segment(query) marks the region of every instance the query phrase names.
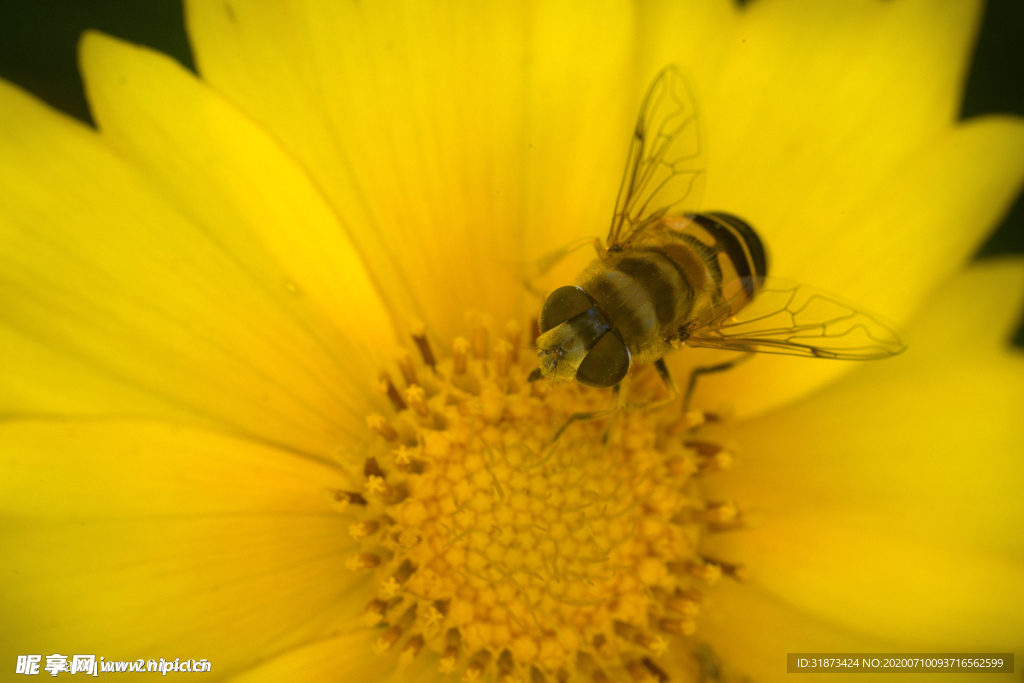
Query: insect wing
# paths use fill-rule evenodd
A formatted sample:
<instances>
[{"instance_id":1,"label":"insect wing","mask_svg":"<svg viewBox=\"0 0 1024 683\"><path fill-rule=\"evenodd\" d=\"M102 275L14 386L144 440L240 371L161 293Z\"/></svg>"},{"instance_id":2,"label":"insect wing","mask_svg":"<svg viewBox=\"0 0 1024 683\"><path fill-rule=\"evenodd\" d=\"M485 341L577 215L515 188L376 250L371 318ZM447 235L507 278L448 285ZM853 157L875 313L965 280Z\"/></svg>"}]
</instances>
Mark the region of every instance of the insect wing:
<instances>
[{"instance_id":1,"label":"insect wing","mask_svg":"<svg viewBox=\"0 0 1024 683\"><path fill-rule=\"evenodd\" d=\"M680 213L697 210L704 180L703 146L697 107L690 87L676 66L668 66L659 73L644 97L627 157L626 169L621 183L607 243L608 247L627 242L637 233L669 213Z\"/></svg>"},{"instance_id":2,"label":"insect wing","mask_svg":"<svg viewBox=\"0 0 1024 683\"><path fill-rule=\"evenodd\" d=\"M725 302L715 308L718 314L712 313L708 320L693 326L694 333L685 341L688 345L740 351L852 360L869 360L886 358L898 354L905 348L897 333L888 325L829 294L801 285L789 284L768 280L753 300L733 316L728 317L729 305Z\"/></svg>"}]
</instances>

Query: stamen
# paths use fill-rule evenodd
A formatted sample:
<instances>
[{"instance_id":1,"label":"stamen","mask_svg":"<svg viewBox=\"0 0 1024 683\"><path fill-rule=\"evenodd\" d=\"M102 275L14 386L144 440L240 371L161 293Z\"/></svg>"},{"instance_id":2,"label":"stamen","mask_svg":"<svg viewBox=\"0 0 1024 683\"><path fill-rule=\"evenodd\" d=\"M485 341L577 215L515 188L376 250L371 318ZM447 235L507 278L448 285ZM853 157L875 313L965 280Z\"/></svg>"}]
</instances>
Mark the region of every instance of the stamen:
<instances>
[{"instance_id":1,"label":"stamen","mask_svg":"<svg viewBox=\"0 0 1024 683\"><path fill-rule=\"evenodd\" d=\"M481 650L472 657L463 675L463 680L467 683L475 683L481 680L483 672L490 660L491 656L490 652L486 650Z\"/></svg>"},{"instance_id":2,"label":"stamen","mask_svg":"<svg viewBox=\"0 0 1024 683\"><path fill-rule=\"evenodd\" d=\"M510 348L509 353L509 359L511 363L518 363L519 359L518 353L522 331L521 325L515 320L510 320L506 326L505 331L505 338L508 343Z\"/></svg>"},{"instance_id":3,"label":"stamen","mask_svg":"<svg viewBox=\"0 0 1024 683\"><path fill-rule=\"evenodd\" d=\"M695 514L695 518L710 524L725 524L733 522L737 519L739 512L734 503L727 502L721 503L711 503L702 511Z\"/></svg>"},{"instance_id":4,"label":"stamen","mask_svg":"<svg viewBox=\"0 0 1024 683\"><path fill-rule=\"evenodd\" d=\"M511 683L515 680L514 671L514 663L511 654L508 650L503 650L499 656L497 664L498 679L499 683Z\"/></svg>"},{"instance_id":5,"label":"stamen","mask_svg":"<svg viewBox=\"0 0 1024 683\"><path fill-rule=\"evenodd\" d=\"M534 381L529 383L531 396L534 398L543 399L547 397L551 392L551 384Z\"/></svg>"},{"instance_id":6,"label":"stamen","mask_svg":"<svg viewBox=\"0 0 1024 683\"><path fill-rule=\"evenodd\" d=\"M667 673L657 665L654 661L646 657L641 660L643 664L656 678L661 683L667 683L670 679Z\"/></svg>"},{"instance_id":7,"label":"stamen","mask_svg":"<svg viewBox=\"0 0 1024 683\"><path fill-rule=\"evenodd\" d=\"M579 669L590 674L590 678L596 683L611 683L612 679L605 673L595 659L585 652L579 654L577 665Z\"/></svg>"},{"instance_id":8,"label":"stamen","mask_svg":"<svg viewBox=\"0 0 1024 683\"><path fill-rule=\"evenodd\" d=\"M416 570L413 564L409 560L405 560L399 567L398 571L394 575L393 577L397 583L404 584Z\"/></svg>"},{"instance_id":9,"label":"stamen","mask_svg":"<svg viewBox=\"0 0 1024 683\"><path fill-rule=\"evenodd\" d=\"M352 505L367 506L367 501L360 493L347 491L338 490L334 492L334 497L335 501L345 507L351 504Z\"/></svg>"},{"instance_id":10,"label":"stamen","mask_svg":"<svg viewBox=\"0 0 1024 683\"><path fill-rule=\"evenodd\" d=\"M642 661L633 660L626 664L626 669L632 679L638 683L657 683L657 677L644 665Z\"/></svg>"},{"instance_id":11,"label":"stamen","mask_svg":"<svg viewBox=\"0 0 1024 683\"><path fill-rule=\"evenodd\" d=\"M694 427L687 418L689 412L678 416L673 420L666 423L664 427L665 433L672 437L680 437L693 431Z\"/></svg>"},{"instance_id":12,"label":"stamen","mask_svg":"<svg viewBox=\"0 0 1024 683\"><path fill-rule=\"evenodd\" d=\"M406 389L405 397L408 403L417 413L423 417L429 416L430 412L426 402L425 391L418 385L411 385Z\"/></svg>"},{"instance_id":13,"label":"stamen","mask_svg":"<svg viewBox=\"0 0 1024 683\"><path fill-rule=\"evenodd\" d=\"M634 639L637 644L657 656L664 654L668 647L668 643L662 636L645 633L640 633Z\"/></svg>"},{"instance_id":14,"label":"stamen","mask_svg":"<svg viewBox=\"0 0 1024 683\"><path fill-rule=\"evenodd\" d=\"M443 655L439 664L439 671L442 673L450 673L454 671L458 659L461 646L461 635L458 629L448 629L446 636L446 643Z\"/></svg>"},{"instance_id":15,"label":"stamen","mask_svg":"<svg viewBox=\"0 0 1024 683\"><path fill-rule=\"evenodd\" d=\"M666 410L621 410L605 421L570 420L571 415L600 413L608 406L608 393L534 377L538 359L520 352L523 334L518 322L506 325L491 349L483 316L471 316L468 338L453 339L451 357L436 359L421 325L412 334L423 364L404 351L394 360L405 384L400 388L382 371L378 384L396 412L389 418L371 414L367 426L382 438L369 440L362 470L363 492L327 491L338 506L356 514L348 531L362 548L347 561L351 569L375 574L375 597L363 612L362 620L380 629L373 648L409 664L426 648L438 654L440 672L459 672L464 681L496 680L501 683L633 680L669 681L657 658L695 634L702 596L695 588L725 576L743 578L744 568L698 555L702 536L742 525L740 506L734 501L701 499L698 477L729 466L732 452L694 427L705 414L696 411L681 417ZM631 401L643 406L665 393L653 369L631 374L624 385Z\"/></svg>"},{"instance_id":16,"label":"stamen","mask_svg":"<svg viewBox=\"0 0 1024 683\"><path fill-rule=\"evenodd\" d=\"M715 563L701 560L696 560L686 564L686 572L692 576L701 580L708 585L714 585L722 577L722 568Z\"/></svg>"},{"instance_id":17,"label":"stamen","mask_svg":"<svg viewBox=\"0 0 1024 683\"><path fill-rule=\"evenodd\" d=\"M414 602L402 615L397 622L384 632L374 645L374 650L379 654L383 654L387 653L404 633L408 631L415 621L416 605Z\"/></svg>"},{"instance_id":18,"label":"stamen","mask_svg":"<svg viewBox=\"0 0 1024 683\"><path fill-rule=\"evenodd\" d=\"M381 559L377 554L363 553L351 556L347 562L348 569L355 571L370 569L381 565Z\"/></svg>"},{"instance_id":19,"label":"stamen","mask_svg":"<svg viewBox=\"0 0 1024 683\"><path fill-rule=\"evenodd\" d=\"M627 640L631 640L639 633L639 629L635 626L626 622L616 621L614 627L617 634Z\"/></svg>"},{"instance_id":20,"label":"stamen","mask_svg":"<svg viewBox=\"0 0 1024 683\"><path fill-rule=\"evenodd\" d=\"M462 375L466 373L467 365L468 353L470 349L470 342L463 337L456 337L453 342L453 356L455 375Z\"/></svg>"},{"instance_id":21,"label":"stamen","mask_svg":"<svg viewBox=\"0 0 1024 683\"><path fill-rule=\"evenodd\" d=\"M722 448L719 444L711 442L693 439L683 441L683 445L687 448L695 450L699 455L707 457L714 455L720 452Z\"/></svg>"},{"instance_id":22,"label":"stamen","mask_svg":"<svg viewBox=\"0 0 1024 683\"><path fill-rule=\"evenodd\" d=\"M406 405L397 389L393 383L388 373L382 371L380 375L379 384L380 389L388 398L396 412L406 409Z\"/></svg>"},{"instance_id":23,"label":"stamen","mask_svg":"<svg viewBox=\"0 0 1024 683\"><path fill-rule=\"evenodd\" d=\"M694 460L690 457L676 457L668 460L666 464L671 474L682 477L690 477L699 470Z\"/></svg>"},{"instance_id":24,"label":"stamen","mask_svg":"<svg viewBox=\"0 0 1024 683\"><path fill-rule=\"evenodd\" d=\"M722 574L739 582L747 582L751 577L749 570L743 565L732 563L728 563L717 560L706 560L709 564L713 564L718 567Z\"/></svg>"},{"instance_id":25,"label":"stamen","mask_svg":"<svg viewBox=\"0 0 1024 683\"><path fill-rule=\"evenodd\" d=\"M379 522L375 521L364 521L360 522L354 522L349 527L349 535L355 540L361 540L375 533L379 527Z\"/></svg>"},{"instance_id":26,"label":"stamen","mask_svg":"<svg viewBox=\"0 0 1024 683\"><path fill-rule=\"evenodd\" d=\"M684 591L678 588L673 595L664 600L664 604L669 608L690 618L696 617L700 609L702 598L700 594L695 591Z\"/></svg>"},{"instance_id":27,"label":"stamen","mask_svg":"<svg viewBox=\"0 0 1024 683\"><path fill-rule=\"evenodd\" d=\"M423 648L425 642L422 635L416 634L409 639L403 649L399 657L399 663L403 666L408 666L415 658Z\"/></svg>"},{"instance_id":28,"label":"stamen","mask_svg":"<svg viewBox=\"0 0 1024 683\"><path fill-rule=\"evenodd\" d=\"M384 416L377 414L372 414L367 419L367 424L369 428L376 432L386 440L392 442L397 441L398 434L394 427L390 424Z\"/></svg>"},{"instance_id":29,"label":"stamen","mask_svg":"<svg viewBox=\"0 0 1024 683\"><path fill-rule=\"evenodd\" d=\"M414 548L422 539L421 535L411 529L402 529L396 538L398 545L401 549L408 550Z\"/></svg>"},{"instance_id":30,"label":"stamen","mask_svg":"<svg viewBox=\"0 0 1024 683\"><path fill-rule=\"evenodd\" d=\"M709 533L718 533L729 532L747 528L749 528L741 514L737 518L728 522L720 523L708 523L706 528Z\"/></svg>"},{"instance_id":31,"label":"stamen","mask_svg":"<svg viewBox=\"0 0 1024 683\"><path fill-rule=\"evenodd\" d=\"M375 652L379 655L386 654L395 644L402 634L402 629L396 625L389 628L380 636L373 646Z\"/></svg>"},{"instance_id":32,"label":"stamen","mask_svg":"<svg viewBox=\"0 0 1024 683\"><path fill-rule=\"evenodd\" d=\"M436 369L436 358L426 337L424 327L419 324L418 329L414 329L412 336L413 340L417 347L424 363L433 369Z\"/></svg>"},{"instance_id":33,"label":"stamen","mask_svg":"<svg viewBox=\"0 0 1024 683\"><path fill-rule=\"evenodd\" d=\"M605 659L610 659L616 655L616 650L609 641L603 634L598 634L593 639L592 644L595 652Z\"/></svg>"},{"instance_id":34,"label":"stamen","mask_svg":"<svg viewBox=\"0 0 1024 683\"><path fill-rule=\"evenodd\" d=\"M366 491L380 497L389 497L391 490L387 483L382 477L372 475L367 477L366 486Z\"/></svg>"},{"instance_id":35,"label":"stamen","mask_svg":"<svg viewBox=\"0 0 1024 683\"><path fill-rule=\"evenodd\" d=\"M366 607L362 615L364 623L368 626L374 626L383 620L386 608L386 603L381 600L373 600Z\"/></svg>"},{"instance_id":36,"label":"stamen","mask_svg":"<svg viewBox=\"0 0 1024 683\"><path fill-rule=\"evenodd\" d=\"M376 459L371 457L364 460L363 475L368 478L372 477L385 478L385 473L380 467Z\"/></svg>"},{"instance_id":37,"label":"stamen","mask_svg":"<svg viewBox=\"0 0 1024 683\"><path fill-rule=\"evenodd\" d=\"M432 605L427 608L427 612L425 616L425 622L430 626L437 626L443 621L447 608L447 604L441 601L437 601Z\"/></svg>"},{"instance_id":38,"label":"stamen","mask_svg":"<svg viewBox=\"0 0 1024 683\"><path fill-rule=\"evenodd\" d=\"M495 345L495 366L498 377L507 378L511 362L512 350L513 348L509 342L502 340Z\"/></svg>"},{"instance_id":39,"label":"stamen","mask_svg":"<svg viewBox=\"0 0 1024 683\"><path fill-rule=\"evenodd\" d=\"M727 470L732 467L734 460L733 454L727 450L723 449L712 455L702 458L698 467L698 474L702 476L711 473Z\"/></svg>"},{"instance_id":40,"label":"stamen","mask_svg":"<svg viewBox=\"0 0 1024 683\"><path fill-rule=\"evenodd\" d=\"M660 629L669 633L687 636L692 635L696 630L696 621L687 619L663 618L658 620L657 624Z\"/></svg>"},{"instance_id":41,"label":"stamen","mask_svg":"<svg viewBox=\"0 0 1024 683\"><path fill-rule=\"evenodd\" d=\"M418 379L411 355L407 350L403 349L398 352L396 359L396 363L400 371L407 386L417 383Z\"/></svg>"},{"instance_id":42,"label":"stamen","mask_svg":"<svg viewBox=\"0 0 1024 683\"><path fill-rule=\"evenodd\" d=\"M478 324L473 327L471 334L472 345L471 345L474 358L482 360L487 358L489 334L487 328L480 324Z\"/></svg>"},{"instance_id":43,"label":"stamen","mask_svg":"<svg viewBox=\"0 0 1024 683\"><path fill-rule=\"evenodd\" d=\"M400 466L409 466L412 462L412 457L410 449L404 445L401 445L393 451L395 463Z\"/></svg>"}]
</instances>

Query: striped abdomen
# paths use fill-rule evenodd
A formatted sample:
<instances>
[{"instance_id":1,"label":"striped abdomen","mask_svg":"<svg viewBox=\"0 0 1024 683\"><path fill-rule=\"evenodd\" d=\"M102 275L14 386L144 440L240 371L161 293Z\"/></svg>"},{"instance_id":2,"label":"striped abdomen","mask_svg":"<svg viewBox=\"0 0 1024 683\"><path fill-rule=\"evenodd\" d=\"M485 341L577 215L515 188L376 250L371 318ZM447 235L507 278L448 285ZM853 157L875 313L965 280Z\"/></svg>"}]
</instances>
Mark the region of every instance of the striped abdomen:
<instances>
[{"instance_id":1,"label":"striped abdomen","mask_svg":"<svg viewBox=\"0 0 1024 683\"><path fill-rule=\"evenodd\" d=\"M605 258L596 262L582 274L581 286L595 301L621 335L636 360L647 363L664 355L667 340L678 336L687 323L700 319L709 310L727 306L730 315L736 313L753 298L767 274L767 259L760 239L750 226L737 217L721 212L667 218L641 232L632 242L620 249L611 248Z\"/></svg>"}]
</instances>

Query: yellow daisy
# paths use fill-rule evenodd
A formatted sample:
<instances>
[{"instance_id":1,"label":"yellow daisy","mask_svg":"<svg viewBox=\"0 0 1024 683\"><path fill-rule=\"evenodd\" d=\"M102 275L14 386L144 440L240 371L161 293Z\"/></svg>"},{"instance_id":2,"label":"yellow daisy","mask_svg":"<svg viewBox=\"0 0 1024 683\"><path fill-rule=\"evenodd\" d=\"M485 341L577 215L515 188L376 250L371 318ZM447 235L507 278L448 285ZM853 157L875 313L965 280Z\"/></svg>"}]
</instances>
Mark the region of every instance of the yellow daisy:
<instances>
[{"instance_id":1,"label":"yellow daisy","mask_svg":"<svg viewBox=\"0 0 1024 683\"><path fill-rule=\"evenodd\" d=\"M1023 458L1024 361L1005 341L1023 299L1024 267L1019 258L964 264L1013 199L1024 177L1024 122L1008 116L955 121L979 9L977 2L764 0L740 9L729 2L378 3L192 1L186 11L200 78L157 53L93 33L81 41L81 63L98 131L75 122L0 83L0 502L3 506L3 667L23 656L93 654L105 661L209 660L204 680L730 680L782 680L788 652L1011 652L1024 642ZM911 351L874 365L763 357L702 383L693 406L727 418L701 426L671 407L574 425L551 450L545 440L574 411L606 404L608 393L524 381L537 362L527 346L538 303L523 285L524 265L555 247L607 229L640 95L655 73L671 62L691 73L710 150L705 206L742 215L763 235L777 274L839 294L904 326ZM670 357L677 376L716 354L685 350Z\"/></svg>"}]
</instances>

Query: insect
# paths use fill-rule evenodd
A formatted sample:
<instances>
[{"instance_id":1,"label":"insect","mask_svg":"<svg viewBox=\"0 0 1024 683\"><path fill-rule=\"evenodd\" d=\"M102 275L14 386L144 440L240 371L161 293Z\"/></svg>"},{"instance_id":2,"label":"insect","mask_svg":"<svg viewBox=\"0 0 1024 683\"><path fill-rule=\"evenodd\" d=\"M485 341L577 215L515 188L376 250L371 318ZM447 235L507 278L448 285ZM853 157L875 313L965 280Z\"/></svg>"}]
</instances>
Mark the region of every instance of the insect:
<instances>
[{"instance_id":1,"label":"insect","mask_svg":"<svg viewBox=\"0 0 1024 683\"><path fill-rule=\"evenodd\" d=\"M577 284L556 288L544 301L539 320L540 335L537 340L539 366L530 377L616 389L634 363L654 363L673 399L679 395L662 358L672 350L685 346L851 360L879 359L897 354L904 348L897 334L882 322L832 296L805 286L780 283L768 278L768 260L762 241L753 228L741 218L722 212L695 213L704 176L699 119L689 87L675 66L660 71L642 101L606 244L593 237L557 251L545 260L542 271L578 247L592 244L598 256L578 277ZM684 399L685 411L698 374L729 369L736 361L694 371ZM606 415L610 410L578 416L578 420Z\"/></svg>"}]
</instances>

